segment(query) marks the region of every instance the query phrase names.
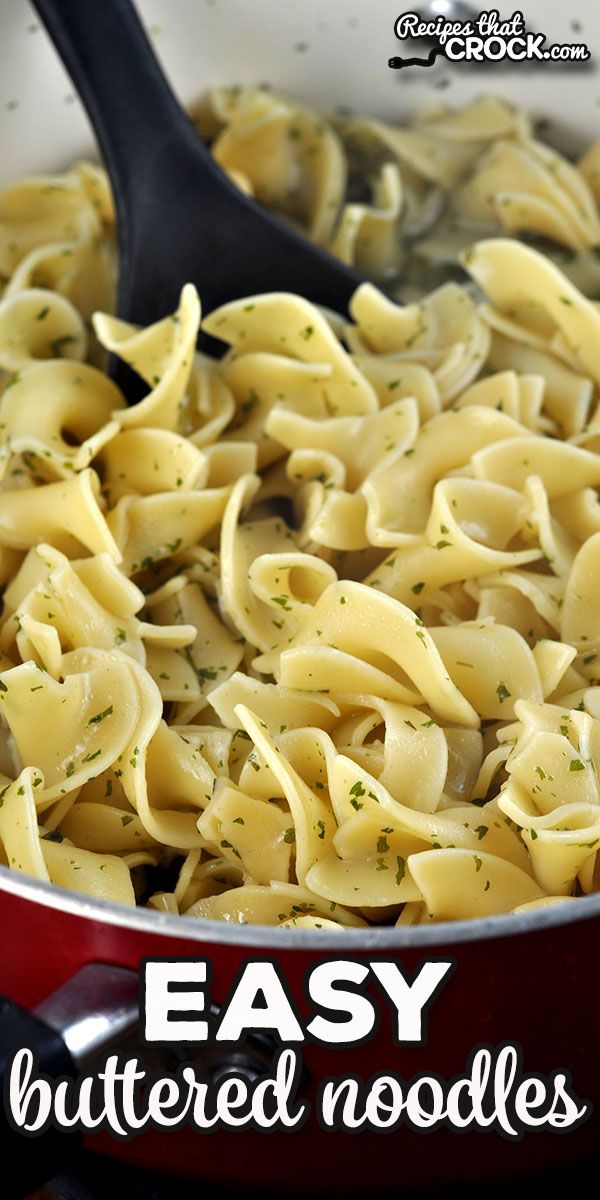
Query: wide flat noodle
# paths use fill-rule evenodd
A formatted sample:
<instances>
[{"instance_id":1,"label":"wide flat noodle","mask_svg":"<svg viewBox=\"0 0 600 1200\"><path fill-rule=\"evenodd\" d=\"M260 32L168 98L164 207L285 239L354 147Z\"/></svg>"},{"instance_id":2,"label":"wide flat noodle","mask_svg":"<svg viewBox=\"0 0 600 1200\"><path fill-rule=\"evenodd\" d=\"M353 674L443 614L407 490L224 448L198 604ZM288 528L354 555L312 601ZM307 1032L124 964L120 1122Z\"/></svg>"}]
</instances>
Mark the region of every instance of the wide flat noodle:
<instances>
[{"instance_id":1,"label":"wide flat noodle","mask_svg":"<svg viewBox=\"0 0 600 1200\"><path fill-rule=\"evenodd\" d=\"M236 185L374 280L356 289L347 313L333 313L289 292L241 297L203 317L202 329L226 347L221 358L197 350L202 308L195 286L184 285L177 309L143 330L114 317L114 206L104 171L84 162L63 175L25 180L0 193L0 754L0 860L14 870L94 896L173 915L314 930L414 925L540 909L600 890L600 627L596 602L600 583L600 310L584 291L598 286L592 251L600 243L598 146L575 166L534 138L528 118L502 101L483 97L455 113L438 103L405 128L361 118L329 117L260 88L213 89L197 119L215 157ZM120 355L148 385L143 401L131 407L104 370L108 354ZM545 252L506 235L524 230ZM459 253L472 282L459 283Z\"/></svg>"}]
</instances>

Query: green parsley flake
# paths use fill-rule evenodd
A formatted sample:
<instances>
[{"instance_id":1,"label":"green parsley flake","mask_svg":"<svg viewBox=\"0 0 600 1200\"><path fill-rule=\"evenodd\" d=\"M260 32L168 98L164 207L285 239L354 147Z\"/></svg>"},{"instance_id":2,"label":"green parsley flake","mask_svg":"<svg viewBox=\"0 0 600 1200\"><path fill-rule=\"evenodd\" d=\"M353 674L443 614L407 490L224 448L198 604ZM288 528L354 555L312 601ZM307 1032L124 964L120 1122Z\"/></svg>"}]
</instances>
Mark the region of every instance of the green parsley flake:
<instances>
[{"instance_id":1,"label":"green parsley flake","mask_svg":"<svg viewBox=\"0 0 600 1200\"><path fill-rule=\"evenodd\" d=\"M94 760L99 756L100 756L102 752L102 748L98 748L96 751L87 755L82 757L82 763L86 763L90 762Z\"/></svg>"},{"instance_id":2,"label":"green parsley flake","mask_svg":"<svg viewBox=\"0 0 600 1200\"><path fill-rule=\"evenodd\" d=\"M206 681L212 681L216 680L218 675L218 671L210 668L198 668L197 673L199 678Z\"/></svg>"},{"instance_id":3,"label":"green parsley flake","mask_svg":"<svg viewBox=\"0 0 600 1200\"><path fill-rule=\"evenodd\" d=\"M105 719L105 718L113 713L113 706L112 704L101 712L97 713L88 720L87 725L98 724Z\"/></svg>"},{"instance_id":4,"label":"green parsley flake","mask_svg":"<svg viewBox=\"0 0 600 1200\"><path fill-rule=\"evenodd\" d=\"M78 335L63 335L65 336L55 338L49 343L54 357L59 358L63 357L62 352L63 348L67 346L75 343L80 340Z\"/></svg>"}]
</instances>

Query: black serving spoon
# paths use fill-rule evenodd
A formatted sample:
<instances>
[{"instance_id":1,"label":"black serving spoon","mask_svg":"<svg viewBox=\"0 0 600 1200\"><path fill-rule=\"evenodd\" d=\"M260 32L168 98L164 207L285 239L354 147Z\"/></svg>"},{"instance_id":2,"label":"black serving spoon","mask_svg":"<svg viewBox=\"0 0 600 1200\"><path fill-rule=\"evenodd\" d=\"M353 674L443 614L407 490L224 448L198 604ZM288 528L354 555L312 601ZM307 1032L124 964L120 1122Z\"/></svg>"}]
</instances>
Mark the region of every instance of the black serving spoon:
<instances>
[{"instance_id":1,"label":"black serving spoon","mask_svg":"<svg viewBox=\"0 0 600 1200\"><path fill-rule=\"evenodd\" d=\"M175 309L181 287L188 280L197 285L205 312L227 301L260 292L282 290L300 293L309 299L342 312L362 277L244 196L217 165L172 92L130 0L32 0L77 89L91 121L112 186L117 210L119 258L118 316L141 325L150 324Z\"/></svg>"}]
</instances>

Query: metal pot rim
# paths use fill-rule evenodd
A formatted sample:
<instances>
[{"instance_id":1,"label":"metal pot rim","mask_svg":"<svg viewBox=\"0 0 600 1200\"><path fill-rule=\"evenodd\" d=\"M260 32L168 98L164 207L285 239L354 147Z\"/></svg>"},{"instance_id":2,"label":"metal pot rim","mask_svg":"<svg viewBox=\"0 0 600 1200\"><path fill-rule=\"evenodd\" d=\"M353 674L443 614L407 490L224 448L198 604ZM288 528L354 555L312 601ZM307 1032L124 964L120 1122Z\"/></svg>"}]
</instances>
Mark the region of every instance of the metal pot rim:
<instances>
[{"instance_id":1,"label":"metal pot rim","mask_svg":"<svg viewBox=\"0 0 600 1200\"><path fill-rule=\"evenodd\" d=\"M203 944L225 943L263 950L334 951L342 948L376 952L405 949L430 949L449 944L477 942L506 937L531 934L600 916L600 893L521 913L408 927L371 927L367 929L343 928L341 932L330 930L317 931L259 925L242 925L202 918L192 919L142 908L132 908L109 901L97 899L50 884L0 866L0 893L7 892L30 902L90 920L137 932Z\"/></svg>"}]
</instances>

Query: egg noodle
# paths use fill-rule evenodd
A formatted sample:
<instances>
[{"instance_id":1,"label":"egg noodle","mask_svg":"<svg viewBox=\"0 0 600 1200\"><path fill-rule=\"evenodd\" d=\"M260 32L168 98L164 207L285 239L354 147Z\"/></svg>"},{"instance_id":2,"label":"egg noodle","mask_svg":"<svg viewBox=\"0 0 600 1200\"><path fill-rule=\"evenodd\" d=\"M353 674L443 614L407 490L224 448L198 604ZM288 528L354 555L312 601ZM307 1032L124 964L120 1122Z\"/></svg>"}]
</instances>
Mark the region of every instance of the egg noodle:
<instances>
[{"instance_id":1,"label":"egg noodle","mask_svg":"<svg viewBox=\"0 0 600 1200\"><path fill-rule=\"evenodd\" d=\"M320 120L317 151L299 150L316 115L266 93L229 91L212 95L214 153L239 182L273 207L294 188L292 218L360 269L400 268L407 222L442 189L465 218L461 238L489 207L498 226L461 253L471 283L448 282L403 307L366 282L352 296L349 317L322 311L300 296L277 292L234 301L205 316L201 327L228 347L221 361L196 352L201 303L192 284L184 286L177 311L142 331L110 315L114 291L113 207L103 171L83 163L61 176L23 180L0 194L0 334L1 400L0 581L5 591L0 630L0 843L5 866L89 895L195 917L312 928L420 923L522 911L598 890L600 722L600 502L600 312L546 254L504 235L523 229L588 256L600 240L595 194L600 153L592 147L578 169L531 138L525 117L497 101L481 101L458 113L437 112L405 131L365 121L349 132L383 160L370 204L348 202L346 145L336 127ZM147 384L147 395L131 408L104 369L107 350L131 365Z\"/></svg>"}]
</instances>

